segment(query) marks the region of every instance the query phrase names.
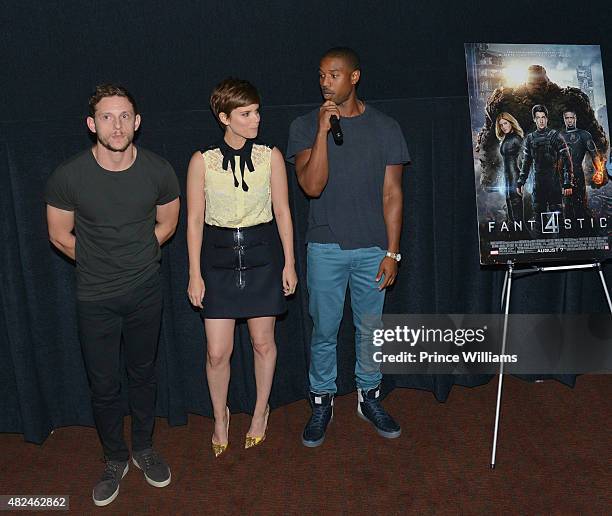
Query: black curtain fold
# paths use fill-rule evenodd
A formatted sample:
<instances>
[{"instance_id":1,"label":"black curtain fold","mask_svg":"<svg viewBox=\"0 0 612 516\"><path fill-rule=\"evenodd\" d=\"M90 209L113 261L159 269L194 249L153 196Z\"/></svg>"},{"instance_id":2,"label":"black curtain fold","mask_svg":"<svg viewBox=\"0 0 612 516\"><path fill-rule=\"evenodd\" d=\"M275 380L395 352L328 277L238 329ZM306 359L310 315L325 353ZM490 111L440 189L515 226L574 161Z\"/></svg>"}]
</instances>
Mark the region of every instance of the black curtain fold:
<instances>
[{"instance_id":1,"label":"black curtain fold","mask_svg":"<svg viewBox=\"0 0 612 516\"><path fill-rule=\"evenodd\" d=\"M67 425L93 425L88 388L76 330L74 265L51 247L47 236L43 192L46 179L60 162L91 144L82 120L74 118L22 123L1 122L0 226L2 230L0 346L0 432L21 432L26 440L42 443L52 429ZM404 174L405 205L401 249L403 258L397 283L387 294L385 313L499 313L503 270L481 270L479 264L471 139L467 98L447 97L370 102L399 121L406 137L413 161ZM185 424L188 412L211 416L211 405L204 374L205 346L203 324L187 300L186 205L184 195L177 233L164 248L162 262L164 305L157 369L159 378L157 415L167 417L171 425ZM305 240L308 202L297 183L293 168L288 166L290 204L294 221L298 290L289 303L289 311L277 322L278 363L270 400L273 408L304 398L308 388L309 341L311 332L306 285ZM222 136L208 110L156 113L143 113L143 123L137 143L167 158L175 168L184 194L187 165L192 153ZM514 282L512 312L605 311L605 300L595 273L567 272L525 278ZM253 356L246 322L236 327L229 400L231 411L251 412L255 401ZM441 401L446 400L454 384L473 386L489 381L488 375L464 376L397 375L385 378L385 391L398 387L428 389ZM261 138L285 151L289 124L295 117L313 109L314 105L268 106L262 109ZM340 394L355 390L353 332L349 295L339 335L338 363L338 389ZM560 379L572 384L573 377Z\"/></svg>"}]
</instances>

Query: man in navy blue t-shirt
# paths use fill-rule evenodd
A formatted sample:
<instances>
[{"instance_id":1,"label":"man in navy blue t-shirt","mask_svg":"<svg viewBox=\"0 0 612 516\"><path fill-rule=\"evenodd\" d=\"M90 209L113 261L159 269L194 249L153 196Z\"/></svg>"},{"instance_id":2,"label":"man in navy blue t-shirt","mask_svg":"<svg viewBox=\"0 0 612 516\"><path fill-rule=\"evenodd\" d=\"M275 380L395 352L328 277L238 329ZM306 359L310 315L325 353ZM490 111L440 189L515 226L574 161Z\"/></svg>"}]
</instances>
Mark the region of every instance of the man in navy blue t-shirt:
<instances>
[{"instance_id":1,"label":"man in navy blue t-shirt","mask_svg":"<svg viewBox=\"0 0 612 516\"><path fill-rule=\"evenodd\" d=\"M386 288L394 283L398 270L403 201L401 183L403 166L410 161L405 140L397 122L356 97L356 87L360 78L359 58L351 48L329 49L320 60L319 81L324 101L321 107L296 119L291 124L287 155L289 161L295 163L298 182L310 199L307 239L307 284L309 292L309 309L313 322L309 376L312 415L305 428L302 441L305 446L314 447L323 443L327 426L333 414L333 398L336 391L337 362L336 355L337 336L342 317L346 290L349 285L355 326L356 362L355 371L358 390L358 414L374 425L380 435L389 438L399 437L401 428L379 403L381 371L368 356L367 344L371 343L372 321L381 317ZM343 137L338 138L336 127L332 132L331 117L338 117Z\"/></svg>"}]
</instances>

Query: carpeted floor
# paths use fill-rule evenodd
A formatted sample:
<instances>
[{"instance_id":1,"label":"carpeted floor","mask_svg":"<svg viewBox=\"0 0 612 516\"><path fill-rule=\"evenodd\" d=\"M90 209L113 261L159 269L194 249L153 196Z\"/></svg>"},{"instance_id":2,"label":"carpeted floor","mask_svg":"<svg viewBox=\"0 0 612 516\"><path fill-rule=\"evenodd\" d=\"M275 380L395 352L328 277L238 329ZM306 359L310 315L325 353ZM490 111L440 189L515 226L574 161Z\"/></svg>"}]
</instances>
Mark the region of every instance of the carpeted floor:
<instances>
[{"instance_id":1,"label":"carpeted floor","mask_svg":"<svg viewBox=\"0 0 612 516\"><path fill-rule=\"evenodd\" d=\"M155 445L172 467L172 484L161 490L147 485L140 471L133 465L122 483L119 498L109 506L97 509L91 501L91 490L103 469L96 432L93 428L73 427L57 429L42 446L24 443L21 435L0 434L2 464L0 475L0 495L69 495L71 514L320 514L612 514L612 376L581 376L573 390L553 380L534 385L509 376L505 380L496 470L489 468L497 380L479 388L454 388L446 404L438 403L430 392L396 388L384 404L404 427L400 439L384 440L356 415L356 393L336 399L335 414L324 444L315 450L303 447L299 438L310 411L306 400L272 411L266 443L252 450L241 449L249 418L246 414L234 414L231 419L229 450L216 460L210 450L211 419L191 415L187 426L170 428L163 418L156 423Z\"/></svg>"}]
</instances>

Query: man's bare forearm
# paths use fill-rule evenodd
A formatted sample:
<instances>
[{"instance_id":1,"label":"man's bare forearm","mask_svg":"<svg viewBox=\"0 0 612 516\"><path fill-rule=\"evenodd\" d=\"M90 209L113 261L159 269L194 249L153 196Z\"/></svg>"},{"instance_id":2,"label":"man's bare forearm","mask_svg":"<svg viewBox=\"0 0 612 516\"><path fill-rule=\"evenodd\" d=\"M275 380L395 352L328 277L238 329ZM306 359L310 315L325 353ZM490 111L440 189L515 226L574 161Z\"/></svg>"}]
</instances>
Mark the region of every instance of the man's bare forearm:
<instances>
[{"instance_id":1,"label":"man's bare forearm","mask_svg":"<svg viewBox=\"0 0 612 516\"><path fill-rule=\"evenodd\" d=\"M318 131L308 159L305 164L297 169L298 182L307 195L314 197L320 196L326 185L328 180L328 160L327 133Z\"/></svg>"},{"instance_id":2,"label":"man's bare forearm","mask_svg":"<svg viewBox=\"0 0 612 516\"><path fill-rule=\"evenodd\" d=\"M399 192L395 192L383 197L383 212L387 235L388 245L388 250L395 253L399 252L400 248L400 240L402 223L403 201L403 196L401 190Z\"/></svg>"},{"instance_id":3,"label":"man's bare forearm","mask_svg":"<svg viewBox=\"0 0 612 516\"><path fill-rule=\"evenodd\" d=\"M64 254L73 260L75 260L75 253L76 239L75 234L69 233L58 237L51 237L50 239L53 245L58 249Z\"/></svg>"},{"instance_id":4,"label":"man's bare forearm","mask_svg":"<svg viewBox=\"0 0 612 516\"><path fill-rule=\"evenodd\" d=\"M402 223L403 202L402 179L402 173L403 169L402 165L387 165L385 172L385 176L383 188L383 215L386 228L388 251L396 253L400 251L400 239Z\"/></svg>"},{"instance_id":5,"label":"man's bare forearm","mask_svg":"<svg viewBox=\"0 0 612 516\"><path fill-rule=\"evenodd\" d=\"M177 223L163 223L157 222L155 226L155 235L158 241L160 246L164 244L174 233L176 229Z\"/></svg>"}]
</instances>

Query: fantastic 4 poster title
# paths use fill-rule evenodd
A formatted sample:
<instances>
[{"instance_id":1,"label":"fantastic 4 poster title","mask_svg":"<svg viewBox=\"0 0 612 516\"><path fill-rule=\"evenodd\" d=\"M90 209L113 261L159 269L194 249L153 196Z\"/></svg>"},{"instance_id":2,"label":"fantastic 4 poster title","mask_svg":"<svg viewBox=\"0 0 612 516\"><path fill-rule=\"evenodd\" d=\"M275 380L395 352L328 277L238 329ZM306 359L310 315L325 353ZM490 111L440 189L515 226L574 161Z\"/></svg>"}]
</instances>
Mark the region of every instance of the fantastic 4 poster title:
<instances>
[{"instance_id":1,"label":"fantastic 4 poster title","mask_svg":"<svg viewBox=\"0 0 612 516\"><path fill-rule=\"evenodd\" d=\"M612 185L607 172L612 173L607 109L600 47L595 45L545 45L472 43L465 45L470 106L481 264L524 263L543 261L602 261L610 256L612 228Z\"/></svg>"}]
</instances>

